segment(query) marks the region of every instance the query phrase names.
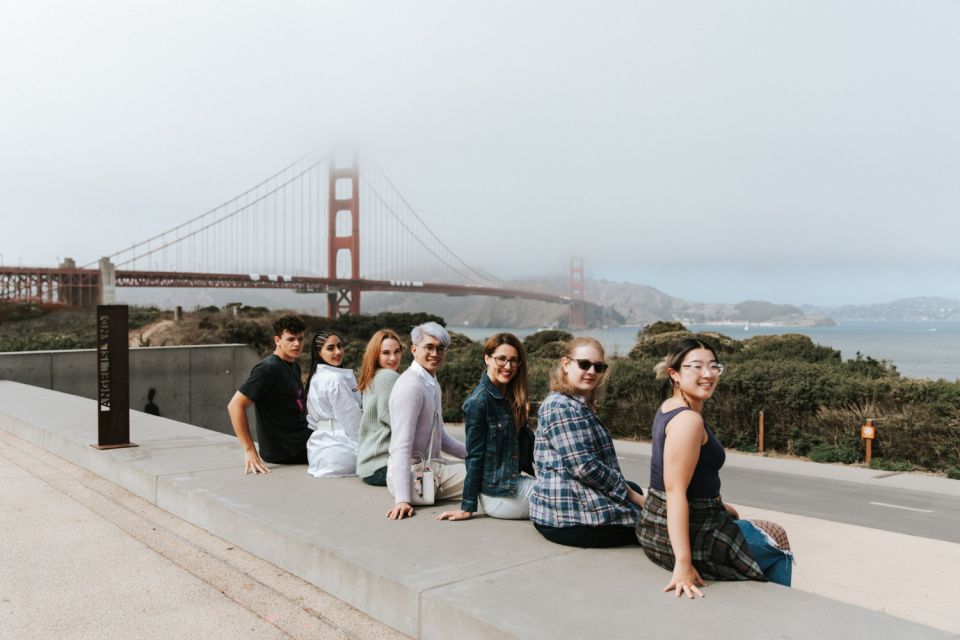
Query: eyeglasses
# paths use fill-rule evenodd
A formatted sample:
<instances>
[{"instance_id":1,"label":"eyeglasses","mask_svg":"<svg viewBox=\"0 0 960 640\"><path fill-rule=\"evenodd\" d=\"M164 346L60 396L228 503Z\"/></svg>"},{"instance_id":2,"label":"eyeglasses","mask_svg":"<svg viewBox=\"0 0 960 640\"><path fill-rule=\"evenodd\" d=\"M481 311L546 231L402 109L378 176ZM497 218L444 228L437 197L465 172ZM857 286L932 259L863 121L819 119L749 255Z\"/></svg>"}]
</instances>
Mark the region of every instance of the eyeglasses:
<instances>
[{"instance_id":1,"label":"eyeglasses","mask_svg":"<svg viewBox=\"0 0 960 640\"><path fill-rule=\"evenodd\" d=\"M702 363L696 362L695 363L681 364L682 367L690 370L697 375L701 375L703 372L705 367ZM706 366L712 374L718 376L723 374L725 368L723 364L717 363L712 363Z\"/></svg>"},{"instance_id":2,"label":"eyeglasses","mask_svg":"<svg viewBox=\"0 0 960 640\"><path fill-rule=\"evenodd\" d=\"M609 367L605 362L595 362L585 359L575 359L574 362L576 362L579 368L584 371L589 371L592 367L596 373L601 374Z\"/></svg>"},{"instance_id":3,"label":"eyeglasses","mask_svg":"<svg viewBox=\"0 0 960 640\"><path fill-rule=\"evenodd\" d=\"M435 353L443 354L447 351L447 346L442 344L426 344L422 345L415 345L430 354Z\"/></svg>"},{"instance_id":4,"label":"eyeglasses","mask_svg":"<svg viewBox=\"0 0 960 640\"><path fill-rule=\"evenodd\" d=\"M492 356L493 359L497 366L502 367L506 366L509 362L510 366L515 369L519 367L523 360L517 357L513 358L509 358L505 356Z\"/></svg>"}]
</instances>

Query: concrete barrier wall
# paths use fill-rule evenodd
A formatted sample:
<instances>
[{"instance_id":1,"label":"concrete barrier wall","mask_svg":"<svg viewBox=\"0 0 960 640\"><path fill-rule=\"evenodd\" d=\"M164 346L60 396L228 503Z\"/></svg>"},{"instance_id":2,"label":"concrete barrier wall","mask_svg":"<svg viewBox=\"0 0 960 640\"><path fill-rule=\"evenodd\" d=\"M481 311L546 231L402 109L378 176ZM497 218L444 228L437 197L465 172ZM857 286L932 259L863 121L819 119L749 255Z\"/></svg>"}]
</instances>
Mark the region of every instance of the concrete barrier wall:
<instances>
[{"instance_id":1,"label":"concrete barrier wall","mask_svg":"<svg viewBox=\"0 0 960 640\"><path fill-rule=\"evenodd\" d=\"M215 345L131 348L129 353L130 369L130 408L142 411L148 402L148 389L156 389L155 401L163 417L228 434L233 434L226 411L226 404L261 357L248 345ZM80 350L17 352L0 353L0 378L92 399L96 399L96 356L93 348ZM256 418L250 410L251 432Z\"/></svg>"}]
</instances>

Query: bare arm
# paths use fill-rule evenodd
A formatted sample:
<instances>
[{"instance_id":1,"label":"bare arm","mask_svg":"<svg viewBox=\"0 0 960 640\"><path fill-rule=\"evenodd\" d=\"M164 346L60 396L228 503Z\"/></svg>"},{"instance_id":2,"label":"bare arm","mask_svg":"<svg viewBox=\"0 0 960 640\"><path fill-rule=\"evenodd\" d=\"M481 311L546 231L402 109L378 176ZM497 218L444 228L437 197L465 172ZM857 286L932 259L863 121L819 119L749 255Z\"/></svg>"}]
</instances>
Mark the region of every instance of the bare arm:
<instances>
[{"instance_id":1,"label":"bare arm","mask_svg":"<svg viewBox=\"0 0 960 640\"><path fill-rule=\"evenodd\" d=\"M259 456L250 433L246 411L254 402L238 390L227 405L227 409L233 429L244 451L244 474L270 473L269 469L264 465Z\"/></svg>"},{"instance_id":2,"label":"bare arm","mask_svg":"<svg viewBox=\"0 0 960 640\"><path fill-rule=\"evenodd\" d=\"M628 500L636 505L642 509L645 503L645 497L641 494L635 491L627 484L627 492Z\"/></svg>"},{"instance_id":3,"label":"bare arm","mask_svg":"<svg viewBox=\"0 0 960 640\"><path fill-rule=\"evenodd\" d=\"M676 559L671 580L663 591L675 590L678 597L684 593L690 598L703 595L698 587L705 584L692 564L692 557L689 533L689 505L686 495L697 462L702 441L705 434L702 418L694 411L684 411L673 418L667 426L664 449L664 482L667 504L667 523L669 538Z\"/></svg>"}]
</instances>

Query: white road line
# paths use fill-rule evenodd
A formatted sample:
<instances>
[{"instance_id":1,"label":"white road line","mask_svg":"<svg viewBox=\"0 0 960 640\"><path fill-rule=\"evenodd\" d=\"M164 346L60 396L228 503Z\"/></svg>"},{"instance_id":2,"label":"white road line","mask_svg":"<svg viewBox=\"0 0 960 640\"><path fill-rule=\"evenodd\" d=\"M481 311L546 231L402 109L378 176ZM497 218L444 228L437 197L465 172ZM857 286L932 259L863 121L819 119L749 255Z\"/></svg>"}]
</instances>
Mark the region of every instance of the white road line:
<instances>
[{"instance_id":1,"label":"white road line","mask_svg":"<svg viewBox=\"0 0 960 640\"><path fill-rule=\"evenodd\" d=\"M910 511L920 512L927 513L934 513L934 511L932 510L916 508L898 505L879 502L875 502L871 501L869 504L873 505L886 507Z\"/></svg>"}]
</instances>

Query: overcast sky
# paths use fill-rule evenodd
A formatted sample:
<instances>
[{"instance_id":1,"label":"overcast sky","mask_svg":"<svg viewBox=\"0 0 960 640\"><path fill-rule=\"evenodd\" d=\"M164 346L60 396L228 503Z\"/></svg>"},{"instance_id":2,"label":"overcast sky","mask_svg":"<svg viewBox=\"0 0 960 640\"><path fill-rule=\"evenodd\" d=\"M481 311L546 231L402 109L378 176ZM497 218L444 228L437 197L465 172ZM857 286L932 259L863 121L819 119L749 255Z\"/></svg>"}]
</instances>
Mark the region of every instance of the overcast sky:
<instances>
[{"instance_id":1,"label":"overcast sky","mask_svg":"<svg viewBox=\"0 0 960 640\"><path fill-rule=\"evenodd\" d=\"M211 208L300 157L348 141L363 143L432 229L467 261L507 278L556 271L574 254L583 255L588 277L642 282L691 300L733 302L746 299L822 304L881 302L920 294L960 298L960 36L960 1L898 1L508 2L80 2L0 1L0 252L4 264L51 265L67 254L86 263Z\"/></svg>"}]
</instances>

